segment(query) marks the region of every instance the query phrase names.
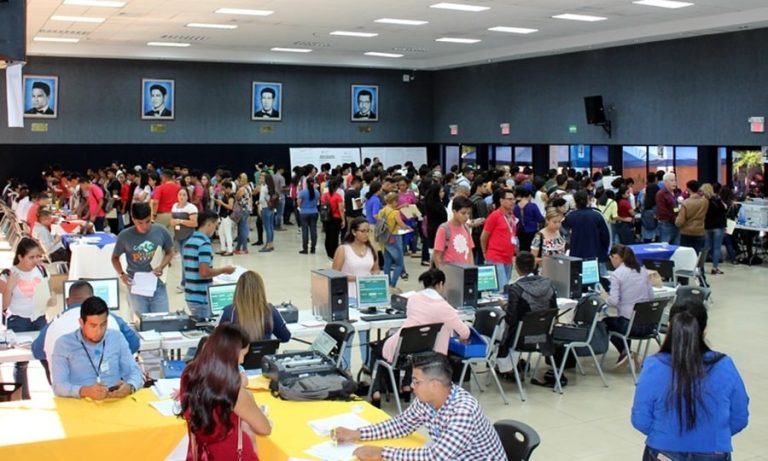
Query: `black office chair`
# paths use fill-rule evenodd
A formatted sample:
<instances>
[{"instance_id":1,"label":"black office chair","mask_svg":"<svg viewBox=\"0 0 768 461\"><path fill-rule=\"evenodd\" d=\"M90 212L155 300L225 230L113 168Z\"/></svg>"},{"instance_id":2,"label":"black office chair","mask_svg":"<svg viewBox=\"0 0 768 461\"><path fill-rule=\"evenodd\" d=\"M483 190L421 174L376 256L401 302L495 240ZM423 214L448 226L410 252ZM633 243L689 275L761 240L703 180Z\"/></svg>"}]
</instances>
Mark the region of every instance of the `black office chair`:
<instances>
[{"instance_id":1,"label":"black office chair","mask_svg":"<svg viewBox=\"0 0 768 461\"><path fill-rule=\"evenodd\" d=\"M501 420L494 423L494 427L500 439L508 460L509 461L529 461L532 452L540 445L540 438L537 432L533 428L522 422L513 420Z\"/></svg>"},{"instance_id":2,"label":"black office chair","mask_svg":"<svg viewBox=\"0 0 768 461\"><path fill-rule=\"evenodd\" d=\"M246 354L242 365L245 370L262 369L262 360L264 356L276 354L280 344L280 340L276 339L269 339L250 343L249 351Z\"/></svg>"},{"instance_id":3,"label":"black office chair","mask_svg":"<svg viewBox=\"0 0 768 461\"><path fill-rule=\"evenodd\" d=\"M598 295L591 295L582 298L576 306L572 324L555 324L553 331L554 344L566 347L565 348L559 372L561 376L565 368L569 353L572 353L576 361L576 365L580 374L584 376L584 371L579 361L580 356L591 356L604 386L609 387L606 380L592 344L593 337L598 323L599 315L605 303ZM605 354L605 350L597 352Z\"/></svg>"},{"instance_id":4,"label":"black office chair","mask_svg":"<svg viewBox=\"0 0 768 461\"><path fill-rule=\"evenodd\" d=\"M701 286L689 286L681 286L676 289L676 302L683 302L690 299L700 302L705 305L710 300L711 294L711 289Z\"/></svg>"},{"instance_id":5,"label":"black office chair","mask_svg":"<svg viewBox=\"0 0 768 461\"><path fill-rule=\"evenodd\" d=\"M518 324L513 343L515 352L528 353L529 361L533 352L538 352L543 356L549 358L555 375L555 389L562 395L559 370L554 357L554 346L551 333L554 321L559 311L556 307L555 309L530 312L524 315ZM518 367L513 367L513 371L518 388L521 400L526 401L526 395Z\"/></svg>"},{"instance_id":6,"label":"black office chair","mask_svg":"<svg viewBox=\"0 0 768 461\"><path fill-rule=\"evenodd\" d=\"M342 321L336 321L327 323L323 331L336 341L336 345L329 355L336 363L337 367L342 368L342 358L345 349L351 341L356 329L349 323Z\"/></svg>"}]
</instances>

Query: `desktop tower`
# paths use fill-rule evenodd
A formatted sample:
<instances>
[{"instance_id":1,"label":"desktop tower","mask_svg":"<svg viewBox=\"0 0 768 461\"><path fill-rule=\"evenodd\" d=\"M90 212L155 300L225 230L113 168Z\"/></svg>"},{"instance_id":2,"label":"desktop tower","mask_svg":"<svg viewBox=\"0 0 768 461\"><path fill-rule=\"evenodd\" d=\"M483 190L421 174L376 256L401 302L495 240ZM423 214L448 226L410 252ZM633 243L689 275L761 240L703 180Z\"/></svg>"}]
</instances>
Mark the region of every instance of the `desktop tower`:
<instances>
[{"instance_id":1,"label":"desktop tower","mask_svg":"<svg viewBox=\"0 0 768 461\"><path fill-rule=\"evenodd\" d=\"M478 295L478 270L476 266L468 264L458 263L449 263L441 267L446 276L445 289L445 297L449 304L456 308L471 307L477 307Z\"/></svg>"},{"instance_id":2,"label":"desktop tower","mask_svg":"<svg viewBox=\"0 0 768 461\"><path fill-rule=\"evenodd\" d=\"M580 298L582 293L581 280L581 271L582 259L580 258L563 255L556 255L554 256L545 256L542 261L542 275L550 279L556 291L558 297L576 299Z\"/></svg>"},{"instance_id":3,"label":"desktop tower","mask_svg":"<svg viewBox=\"0 0 768 461\"><path fill-rule=\"evenodd\" d=\"M349 317L348 307L349 303L347 275L343 273L329 269L311 270L311 294L312 312L315 317L328 322L335 321L347 321Z\"/></svg>"}]
</instances>

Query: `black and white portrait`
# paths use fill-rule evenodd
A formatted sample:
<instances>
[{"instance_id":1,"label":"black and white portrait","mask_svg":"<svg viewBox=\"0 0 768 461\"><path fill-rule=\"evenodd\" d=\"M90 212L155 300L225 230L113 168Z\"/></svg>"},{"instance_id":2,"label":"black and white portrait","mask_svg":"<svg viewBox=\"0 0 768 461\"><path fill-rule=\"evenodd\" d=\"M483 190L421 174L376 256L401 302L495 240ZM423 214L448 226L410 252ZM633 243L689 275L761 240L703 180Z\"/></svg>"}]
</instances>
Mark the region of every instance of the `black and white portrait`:
<instances>
[{"instance_id":1,"label":"black and white portrait","mask_svg":"<svg viewBox=\"0 0 768 461\"><path fill-rule=\"evenodd\" d=\"M174 91L174 80L164 79L143 78L142 81L142 89L141 118L145 120L174 120L174 102L175 98Z\"/></svg>"},{"instance_id":2,"label":"black and white portrait","mask_svg":"<svg viewBox=\"0 0 768 461\"><path fill-rule=\"evenodd\" d=\"M278 121L282 120L282 84L273 82L253 82L252 87L252 103L251 108L252 120Z\"/></svg>"},{"instance_id":3,"label":"black and white portrait","mask_svg":"<svg viewBox=\"0 0 768 461\"><path fill-rule=\"evenodd\" d=\"M377 85L371 85L353 84L351 87L351 115L352 121L379 121L379 116L378 97L379 89Z\"/></svg>"},{"instance_id":4,"label":"black and white portrait","mask_svg":"<svg viewBox=\"0 0 768 461\"><path fill-rule=\"evenodd\" d=\"M57 118L58 112L58 76L26 75L23 77L24 97L24 116L28 118L49 118L53 119Z\"/></svg>"}]
</instances>

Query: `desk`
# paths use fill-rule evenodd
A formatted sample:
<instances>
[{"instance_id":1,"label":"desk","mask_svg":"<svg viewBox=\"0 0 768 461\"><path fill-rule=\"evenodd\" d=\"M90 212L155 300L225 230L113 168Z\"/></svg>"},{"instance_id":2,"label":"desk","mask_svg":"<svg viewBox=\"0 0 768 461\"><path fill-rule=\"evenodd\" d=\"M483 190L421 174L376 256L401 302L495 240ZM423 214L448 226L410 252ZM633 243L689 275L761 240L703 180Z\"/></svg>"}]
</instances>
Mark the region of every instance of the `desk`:
<instances>
[{"instance_id":1,"label":"desk","mask_svg":"<svg viewBox=\"0 0 768 461\"><path fill-rule=\"evenodd\" d=\"M39 332L36 331L32 332L15 333L16 341L16 345L12 348L0 351L0 363L29 361L34 360L31 349L31 343L37 336ZM4 333L0 333L1 336Z\"/></svg>"},{"instance_id":2,"label":"desk","mask_svg":"<svg viewBox=\"0 0 768 461\"><path fill-rule=\"evenodd\" d=\"M117 239L115 235L107 232L94 232L96 233L85 235L66 234L62 235L62 242L64 246L69 248L73 244L83 244L94 245L99 248L103 248L107 245L115 243Z\"/></svg>"},{"instance_id":3,"label":"desk","mask_svg":"<svg viewBox=\"0 0 768 461\"><path fill-rule=\"evenodd\" d=\"M654 243L648 244L640 244L628 245L633 250L638 261L642 263L644 259L671 260L675 263L675 270L693 271L696 267L698 256L693 248L674 245Z\"/></svg>"}]
</instances>

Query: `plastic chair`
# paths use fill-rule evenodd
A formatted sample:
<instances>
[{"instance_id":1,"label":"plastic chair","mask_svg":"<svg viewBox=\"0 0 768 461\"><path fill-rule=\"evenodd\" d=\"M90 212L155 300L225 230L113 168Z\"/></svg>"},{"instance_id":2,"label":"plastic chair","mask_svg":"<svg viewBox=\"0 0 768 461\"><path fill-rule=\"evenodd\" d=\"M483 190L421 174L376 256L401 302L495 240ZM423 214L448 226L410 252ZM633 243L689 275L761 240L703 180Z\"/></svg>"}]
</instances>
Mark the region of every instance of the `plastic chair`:
<instances>
[{"instance_id":1,"label":"plastic chair","mask_svg":"<svg viewBox=\"0 0 768 461\"><path fill-rule=\"evenodd\" d=\"M702 287L708 288L709 286L705 275L704 264L708 255L708 248L703 248L698 256L696 267L692 270L679 270L675 271L675 277L678 279L682 278L686 280L686 285L689 285L691 280L695 278Z\"/></svg>"},{"instance_id":2,"label":"plastic chair","mask_svg":"<svg viewBox=\"0 0 768 461\"><path fill-rule=\"evenodd\" d=\"M533 428L526 424L515 420L500 420L494 423L494 428L498 434L507 457L508 461L526 461L530 459L531 454L540 444L541 440L538 433Z\"/></svg>"},{"instance_id":3,"label":"plastic chair","mask_svg":"<svg viewBox=\"0 0 768 461\"><path fill-rule=\"evenodd\" d=\"M432 323L434 324L419 325L401 329L397 345L394 354L394 363L390 363L383 359L376 360L372 373L371 384L368 394L368 400L370 400L374 389L373 383L376 383L377 375L380 367L386 369L389 376L396 402L398 412L402 414L402 409L399 397L397 382L395 375L395 369L399 369L406 365L410 356L414 354L431 351L434 349L435 344L439 331L443 328L443 323Z\"/></svg>"},{"instance_id":4,"label":"plastic chair","mask_svg":"<svg viewBox=\"0 0 768 461\"><path fill-rule=\"evenodd\" d=\"M482 357L467 358L462 360L463 365L460 377L459 383L463 383L468 369L481 391L484 392L484 387L480 384L475 371L472 365L477 364L485 364L490 375L494 379L498 389L505 404L509 405L509 402L498 377L495 370L496 357L498 354L498 344L504 331L504 324L505 312L498 308L494 307L480 308L476 312L473 327L478 333L486 339L486 355Z\"/></svg>"},{"instance_id":5,"label":"plastic chair","mask_svg":"<svg viewBox=\"0 0 768 461\"><path fill-rule=\"evenodd\" d=\"M596 295L591 295L581 300L576 307L572 324L564 325L554 325L553 334L555 344L566 346L559 372L562 377L569 353L572 353L576 361L577 368L581 376L585 374L580 362L576 348L586 348L593 360L604 386L608 387L606 379L591 343L598 323L599 315L605 303ZM558 333L562 335L559 339Z\"/></svg>"},{"instance_id":6,"label":"plastic chair","mask_svg":"<svg viewBox=\"0 0 768 461\"><path fill-rule=\"evenodd\" d=\"M705 305L707 305L711 300L711 289L703 286L679 286L676 291L676 302L682 302L686 300L691 299L698 301Z\"/></svg>"},{"instance_id":7,"label":"plastic chair","mask_svg":"<svg viewBox=\"0 0 768 461\"><path fill-rule=\"evenodd\" d=\"M515 352L526 353L531 354L534 352L538 352L545 357L549 357L555 378L555 388L561 395L563 392L560 382L560 373L554 358L554 346L551 333L555 318L559 311L558 309L548 309L546 310L531 312L524 315L518 324L513 343ZM513 370L521 400L525 401L527 397L523 385L517 365Z\"/></svg>"},{"instance_id":8,"label":"plastic chair","mask_svg":"<svg viewBox=\"0 0 768 461\"><path fill-rule=\"evenodd\" d=\"M335 360L337 367L342 368L343 352L352 340L355 330L355 329L350 323L342 321L336 321L327 323L323 331L336 341L336 345L329 355L333 359Z\"/></svg>"}]
</instances>

